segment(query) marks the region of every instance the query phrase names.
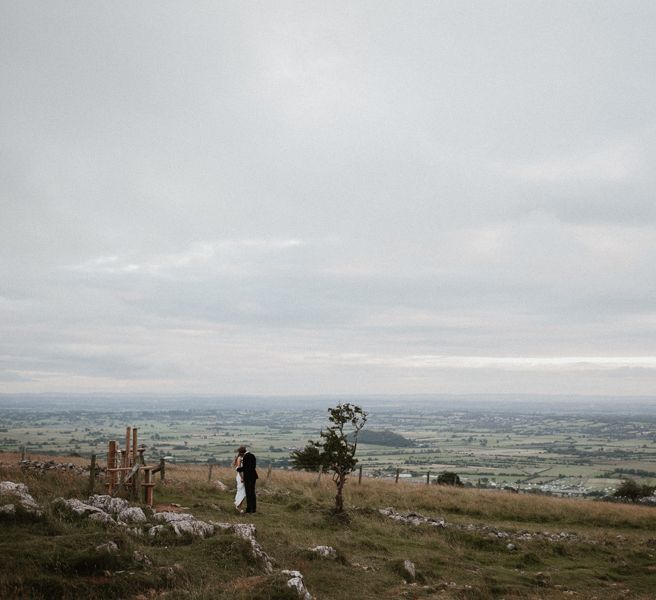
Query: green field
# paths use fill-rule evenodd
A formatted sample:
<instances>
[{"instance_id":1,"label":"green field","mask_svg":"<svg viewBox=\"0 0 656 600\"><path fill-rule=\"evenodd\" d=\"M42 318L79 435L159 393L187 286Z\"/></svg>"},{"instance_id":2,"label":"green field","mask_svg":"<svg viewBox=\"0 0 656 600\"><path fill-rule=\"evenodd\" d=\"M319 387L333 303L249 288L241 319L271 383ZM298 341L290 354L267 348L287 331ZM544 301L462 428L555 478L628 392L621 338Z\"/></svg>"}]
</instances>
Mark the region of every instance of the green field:
<instances>
[{"instance_id":1,"label":"green field","mask_svg":"<svg viewBox=\"0 0 656 600\"><path fill-rule=\"evenodd\" d=\"M394 477L398 469L404 479L424 481L428 472L434 476L444 470L456 470L468 484L494 487L508 485L548 493L571 495L610 493L627 474L648 484L656 484L656 417L648 414L597 414L585 417L579 414L533 413L517 411L454 410L407 407L366 407L370 413L366 431L391 431L411 441L413 445L402 447L365 443L359 444L358 455L365 477ZM102 463L109 439L124 440L126 426L138 427L140 442L147 446L146 459L155 461L164 456L171 462L229 464L238 445L249 444L263 466L288 467L290 450L304 447L308 439L317 439L320 429L326 425L326 409L313 406L301 409L270 405L249 410L234 406L214 406L191 401L158 408L156 403L143 410L122 406L109 410L107 405L90 407L90 403L73 403L52 409L47 407L0 407L0 451L17 451L23 445L28 453L89 456L95 452Z\"/></svg>"}]
</instances>

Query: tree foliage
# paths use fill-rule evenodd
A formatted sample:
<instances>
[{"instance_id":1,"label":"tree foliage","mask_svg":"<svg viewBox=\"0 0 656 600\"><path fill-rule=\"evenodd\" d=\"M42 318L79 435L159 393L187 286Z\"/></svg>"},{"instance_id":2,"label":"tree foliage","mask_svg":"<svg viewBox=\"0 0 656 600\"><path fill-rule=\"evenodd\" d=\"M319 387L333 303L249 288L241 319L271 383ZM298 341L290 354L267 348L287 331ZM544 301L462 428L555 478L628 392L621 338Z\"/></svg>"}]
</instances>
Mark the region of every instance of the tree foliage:
<instances>
[{"instance_id":1,"label":"tree foliage","mask_svg":"<svg viewBox=\"0 0 656 600\"><path fill-rule=\"evenodd\" d=\"M455 472L445 471L440 474L437 479L437 483L441 485L445 485L462 486L463 484L460 479L459 475Z\"/></svg>"},{"instance_id":2,"label":"tree foliage","mask_svg":"<svg viewBox=\"0 0 656 600\"><path fill-rule=\"evenodd\" d=\"M651 496L654 492L655 488L647 485L641 485L632 479L624 479L613 495L616 497L632 500L637 500L641 498Z\"/></svg>"},{"instance_id":3,"label":"tree foliage","mask_svg":"<svg viewBox=\"0 0 656 600\"><path fill-rule=\"evenodd\" d=\"M303 449L299 450L295 450L290 453L290 463L293 468L297 470L318 471L322 466L322 458L320 450L316 445L309 444Z\"/></svg>"},{"instance_id":4,"label":"tree foliage","mask_svg":"<svg viewBox=\"0 0 656 600\"><path fill-rule=\"evenodd\" d=\"M320 441L310 441L320 452L320 461L323 469L331 471L337 489L335 499L335 513L343 513L343 489L348 476L354 469L358 461L355 457L359 433L365 425L367 418L367 413L359 406L348 403L339 403L336 407L328 409L330 425L320 432Z\"/></svg>"}]
</instances>

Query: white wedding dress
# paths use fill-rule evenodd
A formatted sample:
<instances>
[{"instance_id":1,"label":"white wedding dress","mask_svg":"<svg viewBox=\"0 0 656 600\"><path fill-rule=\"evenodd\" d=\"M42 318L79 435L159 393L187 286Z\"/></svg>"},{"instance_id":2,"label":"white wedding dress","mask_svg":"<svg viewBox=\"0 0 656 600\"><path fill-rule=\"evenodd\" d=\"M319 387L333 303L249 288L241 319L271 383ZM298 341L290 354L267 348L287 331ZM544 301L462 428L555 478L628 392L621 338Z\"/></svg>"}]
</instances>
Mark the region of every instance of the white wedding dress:
<instances>
[{"instance_id":1,"label":"white wedding dress","mask_svg":"<svg viewBox=\"0 0 656 600\"><path fill-rule=\"evenodd\" d=\"M237 485L235 498L234 503L236 508L239 509L241 504L242 504L246 497L245 487L244 483L241 478L241 475L238 471L236 474L236 483ZM241 466L241 460L240 460L238 466Z\"/></svg>"}]
</instances>

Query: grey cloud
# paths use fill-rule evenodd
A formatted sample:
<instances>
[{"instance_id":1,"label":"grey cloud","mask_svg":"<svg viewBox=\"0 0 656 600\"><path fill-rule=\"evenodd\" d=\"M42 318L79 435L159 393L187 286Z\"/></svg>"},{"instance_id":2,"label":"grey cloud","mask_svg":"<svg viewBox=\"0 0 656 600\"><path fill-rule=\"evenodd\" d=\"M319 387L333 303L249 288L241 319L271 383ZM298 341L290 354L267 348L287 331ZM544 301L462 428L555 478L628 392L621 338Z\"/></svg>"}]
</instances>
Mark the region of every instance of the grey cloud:
<instances>
[{"instance_id":1,"label":"grey cloud","mask_svg":"<svg viewBox=\"0 0 656 600\"><path fill-rule=\"evenodd\" d=\"M393 2L244 4L203 2L182 8L176 3L4 3L0 9L0 76L4 92L0 122L0 334L5 380L16 390L113 387L157 392L158 385L205 392L371 392L387 388L402 391L542 391L558 387L542 372L439 369L426 373L378 364L350 364L329 358L354 353L391 358L427 354L459 356L653 356L656 210L653 200L656 40L650 27L656 14L651 2L622 3L531 3ZM648 392L652 375L627 370L615 373L562 373L562 388L576 392ZM317 364L295 359L305 352L328 357Z\"/></svg>"}]
</instances>

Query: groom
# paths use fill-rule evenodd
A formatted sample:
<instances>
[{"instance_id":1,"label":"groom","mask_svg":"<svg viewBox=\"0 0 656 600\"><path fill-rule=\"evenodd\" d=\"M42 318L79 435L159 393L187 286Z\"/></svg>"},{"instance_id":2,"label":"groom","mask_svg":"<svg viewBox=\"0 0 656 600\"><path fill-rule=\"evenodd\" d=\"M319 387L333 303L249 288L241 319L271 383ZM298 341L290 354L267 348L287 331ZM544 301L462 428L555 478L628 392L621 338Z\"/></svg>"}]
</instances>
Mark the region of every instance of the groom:
<instances>
[{"instance_id":1,"label":"groom","mask_svg":"<svg viewBox=\"0 0 656 600\"><path fill-rule=\"evenodd\" d=\"M242 473L245 488L246 498L246 508L245 513L256 513L256 502L255 487L258 476L256 469L256 457L249 450L243 455L242 466L236 469L238 472Z\"/></svg>"}]
</instances>

